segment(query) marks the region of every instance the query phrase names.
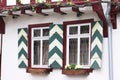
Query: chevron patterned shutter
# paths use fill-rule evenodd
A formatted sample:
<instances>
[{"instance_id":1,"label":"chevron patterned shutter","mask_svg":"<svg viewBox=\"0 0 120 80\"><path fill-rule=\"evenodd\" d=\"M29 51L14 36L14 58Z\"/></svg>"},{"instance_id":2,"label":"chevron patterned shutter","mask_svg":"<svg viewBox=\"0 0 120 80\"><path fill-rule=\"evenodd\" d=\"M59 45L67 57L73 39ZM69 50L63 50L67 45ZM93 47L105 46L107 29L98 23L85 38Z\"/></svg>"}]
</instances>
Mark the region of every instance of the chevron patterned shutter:
<instances>
[{"instance_id":1,"label":"chevron patterned shutter","mask_svg":"<svg viewBox=\"0 0 120 80\"><path fill-rule=\"evenodd\" d=\"M49 42L49 52L48 56L49 60L49 66L52 68L61 68L62 66L62 61L63 47L63 25L57 24L52 24L51 26L50 24L50 28L49 35L50 35Z\"/></svg>"},{"instance_id":2,"label":"chevron patterned shutter","mask_svg":"<svg viewBox=\"0 0 120 80\"><path fill-rule=\"evenodd\" d=\"M92 38L91 51L91 56L90 54L91 62L91 68L96 69L100 69L101 67L102 54L102 50L103 38L103 26L102 21L96 21L98 22L93 22L92 25Z\"/></svg>"},{"instance_id":3,"label":"chevron patterned shutter","mask_svg":"<svg viewBox=\"0 0 120 80\"><path fill-rule=\"evenodd\" d=\"M22 28L18 29L18 64L19 68L26 68L27 67L28 59L28 46L27 48L28 44L27 32L27 28Z\"/></svg>"}]
</instances>

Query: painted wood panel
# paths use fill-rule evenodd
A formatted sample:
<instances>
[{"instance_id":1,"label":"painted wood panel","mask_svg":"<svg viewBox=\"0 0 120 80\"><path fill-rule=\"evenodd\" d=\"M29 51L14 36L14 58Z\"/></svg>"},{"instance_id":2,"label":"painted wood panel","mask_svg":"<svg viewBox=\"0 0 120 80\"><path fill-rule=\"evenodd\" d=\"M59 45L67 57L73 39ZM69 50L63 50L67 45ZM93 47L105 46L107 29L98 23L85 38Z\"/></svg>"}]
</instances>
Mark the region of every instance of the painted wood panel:
<instances>
[{"instance_id":1,"label":"painted wood panel","mask_svg":"<svg viewBox=\"0 0 120 80\"><path fill-rule=\"evenodd\" d=\"M92 45L91 50L91 56L90 54L91 60L91 68L96 69L100 69L101 68L102 56L103 48L102 50L103 38L103 28L102 21L96 21L98 22L93 22L92 25L92 43L91 47Z\"/></svg>"},{"instance_id":2,"label":"painted wood panel","mask_svg":"<svg viewBox=\"0 0 120 80\"><path fill-rule=\"evenodd\" d=\"M19 68L26 68L28 64L28 46L27 48L28 44L27 32L27 28L21 28L19 29L18 30L18 64Z\"/></svg>"},{"instance_id":3,"label":"painted wood panel","mask_svg":"<svg viewBox=\"0 0 120 80\"><path fill-rule=\"evenodd\" d=\"M63 59L62 61L63 47L63 26L58 24L55 25L55 24L51 25L50 26L50 32L49 47L49 52L48 56L49 60L49 66L53 68L61 68L62 67L62 63Z\"/></svg>"}]
</instances>

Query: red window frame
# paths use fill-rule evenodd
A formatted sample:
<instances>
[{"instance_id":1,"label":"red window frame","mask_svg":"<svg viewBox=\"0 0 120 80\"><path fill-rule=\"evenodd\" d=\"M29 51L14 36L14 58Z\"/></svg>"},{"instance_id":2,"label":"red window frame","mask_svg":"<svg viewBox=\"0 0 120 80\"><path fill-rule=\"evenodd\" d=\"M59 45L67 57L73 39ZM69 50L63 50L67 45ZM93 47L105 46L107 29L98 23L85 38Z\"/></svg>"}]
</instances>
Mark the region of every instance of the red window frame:
<instances>
[{"instance_id":1,"label":"red window frame","mask_svg":"<svg viewBox=\"0 0 120 80\"><path fill-rule=\"evenodd\" d=\"M45 27L50 25L51 24L53 23L44 23L42 24L34 24L28 25L28 65L27 72L34 73L48 73L52 71L52 69L50 68L32 68L31 63L31 52L32 54L31 49L31 37L32 33L31 32L32 28Z\"/></svg>"},{"instance_id":2,"label":"red window frame","mask_svg":"<svg viewBox=\"0 0 120 80\"><path fill-rule=\"evenodd\" d=\"M92 69L85 69L75 70L73 73L72 69L70 72L70 70L66 70L65 68L66 62L66 56L67 44L66 46L67 40L67 35L66 37L67 33L67 25L79 24L90 23L94 21L94 19L85 19L87 20L83 20L69 21L63 22L64 29L63 36L63 44L64 42L63 47L63 58L64 56L63 61L63 66L62 73L65 74L83 74L81 75L85 74L89 74L89 72L92 72ZM72 71L72 72L71 73L71 71Z\"/></svg>"}]
</instances>

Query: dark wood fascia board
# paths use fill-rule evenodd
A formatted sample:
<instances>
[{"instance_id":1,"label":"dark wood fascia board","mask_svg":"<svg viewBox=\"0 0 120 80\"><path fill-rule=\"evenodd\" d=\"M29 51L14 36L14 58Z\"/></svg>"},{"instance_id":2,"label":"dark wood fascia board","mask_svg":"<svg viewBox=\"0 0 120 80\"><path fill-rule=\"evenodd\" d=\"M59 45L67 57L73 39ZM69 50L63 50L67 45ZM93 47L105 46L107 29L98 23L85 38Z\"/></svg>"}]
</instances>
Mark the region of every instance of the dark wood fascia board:
<instances>
[{"instance_id":1,"label":"dark wood fascia board","mask_svg":"<svg viewBox=\"0 0 120 80\"><path fill-rule=\"evenodd\" d=\"M5 34L5 23L2 17L0 15L0 33Z\"/></svg>"},{"instance_id":2,"label":"dark wood fascia board","mask_svg":"<svg viewBox=\"0 0 120 80\"><path fill-rule=\"evenodd\" d=\"M100 3L95 3L97 4L93 4L93 6L92 6L94 11L96 12L98 16L103 22L103 33L104 37L108 37L108 28L107 21L104 14L102 6Z\"/></svg>"}]
</instances>

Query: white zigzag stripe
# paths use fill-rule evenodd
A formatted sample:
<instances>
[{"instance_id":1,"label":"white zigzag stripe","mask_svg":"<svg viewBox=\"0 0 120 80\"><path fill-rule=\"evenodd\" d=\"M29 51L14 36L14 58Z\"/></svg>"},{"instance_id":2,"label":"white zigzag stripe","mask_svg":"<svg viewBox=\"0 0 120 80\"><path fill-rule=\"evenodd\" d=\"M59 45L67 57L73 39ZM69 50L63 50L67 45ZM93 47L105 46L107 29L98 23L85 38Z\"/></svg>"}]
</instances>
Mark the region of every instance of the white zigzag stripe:
<instances>
[{"instance_id":1,"label":"white zigzag stripe","mask_svg":"<svg viewBox=\"0 0 120 80\"><path fill-rule=\"evenodd\" d=\"M49 65L50 65L55 61L57 61L58 65L59 63L61 67L62 65L62 59L55 53L49 60Z\"/></svg>"},{"instance_id":2,"label":"white zigzag stripe","mask_svg":"<svg viewBox=\"0 0 120 80\"><path fill-rule=\"evenodd\" d=\"M27 39L27 34L22 28L18 35L18 40L22 37L20 36L24 36L27 41L28 37Z\"/></svg>"},{"instance_id":3,"label":"white zigzag stripe","mask_svg":"<svg viewBox=\"0 0 120 80\"><path fill-rule=\"evenodd\" d=\"M97 44L98 48L102 51L102 44L98 38L97 36L92 43L92 47L91 49L92 51Z\"/></svg>"},{"instance_id":4,"label":"white zigzag stripe","mask_svg":"<svg viewBox=\"0 0 120 80\"><path fill-rule=\"evenodd\" d=\"M21 43L18 47L18 54L20 52L22 48L27 52L28 50L27 46L25 46L27 45L23 43L25 42L21 42Z\"/></svg>"},{"instance_id":5,"label":"white zigzag stripe","mask_svg":"<svg viewBox=\"0 0 120 80\"><path fill-rule=\"evenodd\" d=\"M63 33L64 32L60 29L58 25L56 25L50 30L50 34L54 34L56 31L57 33L62 35ZM62 36L61 35L61 37L62 37Z\"/></svg>"},{"instance_id":6,"label":"white zigzag stripe","mask_svg":"<svg viewBox=\"0 0 120 80\"><path fill-rule=\"evenodd\" d=\"M26 56L22 55L21 56L18 60L18 64L20 65L22 61L27 65L28 61L25 57Z\"/></svg>"},{"instance_id":7,"label":"white zigzag stripe","mask_svg":"<svg viewBox=\"0 0 120 80\"><path fill-rule=\"evenodd\" d=\"M49 53L55 46L62 52L63 50L63 46L56 38L49 46ZM57 44L58 45L56 45L56 44Z\"/></svg>"},{"instance_id":8,"label":"white zigzag stripe","mask_svg":"<svg viewBox=\"0 0 120 80\"><path fill-rule=\"evenodd\" d=\"M91 61L91 66L96 60L98 64L101 68L101 60L97 54L98 53L95 53L92 58Z\"/></svg>"},{"instance_id":9,"label":"white zigzag stripe","mask_svg":"<svg viewBox=\"0 0 120 80\"><path fill-rule=\"evenodd\" d=\"M97 22L92 29L92 36L94 34L97 29L99 31L102 36L103 34L103 29L99 23Z\"/></svg>"}]
</instances>

